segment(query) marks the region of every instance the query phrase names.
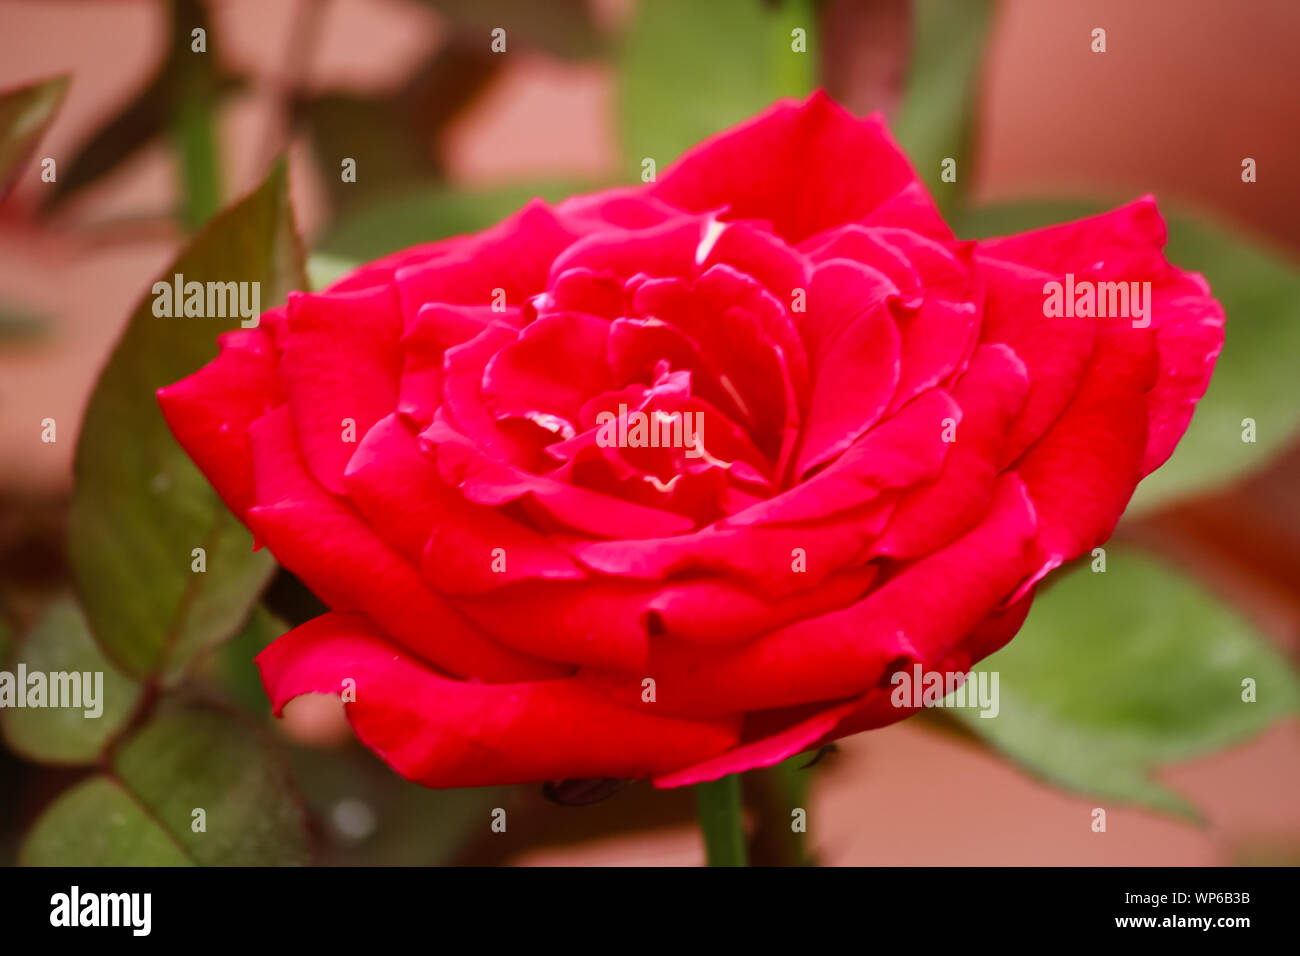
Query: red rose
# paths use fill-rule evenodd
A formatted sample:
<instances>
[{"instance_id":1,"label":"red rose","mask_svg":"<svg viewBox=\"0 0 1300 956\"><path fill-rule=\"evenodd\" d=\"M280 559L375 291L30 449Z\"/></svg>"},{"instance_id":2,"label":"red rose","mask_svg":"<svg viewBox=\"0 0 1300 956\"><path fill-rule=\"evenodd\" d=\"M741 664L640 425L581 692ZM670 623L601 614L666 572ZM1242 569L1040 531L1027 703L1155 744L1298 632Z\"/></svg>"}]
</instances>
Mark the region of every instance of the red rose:
<instances>
[{"instance_id":1,"label":"red rose","mask_svg":"<svg viewBox=\"0 0 1300 956\"><path fill-rule=\"evenodd\" d=\"M1149 198L1096 218L983 243L957 241L878 118L858 121L823 95L784 104L693 149L652 185L530 205L489 231L409 249L363 267L321 294L295 294L256 328L226 333L216 361L158 394L172 432L255 536L334 610L276 640L257 660L277 713L295 695L356 687L347 713L360 738L403 776L437 788L581 777L645 777L673 787L759 766L912 712L891 706L889 677L900 668L961 672L1012 638L1044 573L1107 539L1140 479L1167 459L1205 389L1222 340L1223 313L1203 279L1165 261L1163 221Z\"/></svg>"}]
</instances>

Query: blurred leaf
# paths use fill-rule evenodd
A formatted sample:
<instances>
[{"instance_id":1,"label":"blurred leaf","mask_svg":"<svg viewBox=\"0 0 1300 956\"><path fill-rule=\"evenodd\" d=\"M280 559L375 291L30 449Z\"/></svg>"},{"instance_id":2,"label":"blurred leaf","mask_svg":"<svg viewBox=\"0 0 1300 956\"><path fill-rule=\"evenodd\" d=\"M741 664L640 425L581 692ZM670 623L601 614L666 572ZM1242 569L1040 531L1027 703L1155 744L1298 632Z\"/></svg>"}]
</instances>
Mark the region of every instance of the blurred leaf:
<instances>
[{"instance_id":1,"label":"blurred leaf","mask_svg":"<svg viewBox=\"0 0 1300 956\"><path fill-rule=\"evenodd\" d=\"M499 27L506 30L508 55L518 49L517 45L536 47L564 57L588 57L600 51L600 36L595 29L586 0L547 0L545 4L532 0L494 0L488 4L480 0L425 0L451 22L452 27L464 34L480 38L483 50L490 50L491 30Z\"/></svg>"},{"instance_id":2,"label":"blurred leaf","mask_svg":"<svg viewBox=\"0 0 1300 956\"><path fill-rule=\"evenodd\" d=\"M251 552L251 536L230 513L172 437L159 411L154 391L193 372L216 354L216 333L237 326L240 319L155 318L152 294L145 294L92 394L79 438L75 466L76 484L69 517L68 554L76 588L93 632L109 656L133 677L162 673L167 680L179 676L192 654L230 636L249 612L275 565L267 552ZM286 166L281 160L257 191L213 220L163 276L168 281L178 272L188 281L260 281L263 308L282 300L290 289L305 287L300 246L292 223ZM191 572L191 550L205 548L207 573Z\"/></svg>"},{"instance_id":3,"label":"blurred leaf","mask_svg":"<svg viewBox=\"0 0 1300 956\"><path fill-rule=\"evenodd\" d=\"M113 767L115 774L155 819L164 826L195 862L207 865L279 865L307 863L308 853L305 819L285 768L257 729L208 705L168 705L118 751ZM201 807L206 813L206 832L193 832L193 810Z\"/></svg>"},{"instance_id":4,"label":"blurred leaf","mask_svg":"<svg viewBox=\"0 0 1300 956\"><path fill-rule=\"evenodd\" d=\"M116 782L105 776L96 776L71 788L50 805L32 827L19 853L19 864L31 866L161 866L192 865L190 860L171 836Z\"/></svg>"},{"instance_id":5,"label":"blurred leaf","mask_svg":"<svg viewBox=\"0 0 1300 956\"><path fill-rule=\"evenodd\" d=\"M0 728L9 747L29 759L44 763L75 764L94 762L127 721L142 692L141 686L118 672L104 656L90 635L79 607L68 597L53 600L33 630L21 641L14 665L21 661L29 673L78 672L84 689L84 674L103 674L97 702L102 709L98 717L86 717L85 708L61 707L0 709Z\"/></svg>"},{"instance_id":6,"label":"blurred leaf","mask_svg":"<svg viewBox=\"0 0 1300 956\"><path fill-rule=\"evenodd\" d=\"M1182 798L1154 781L1150 774L1160 766L1220 749L1255 734L1300 708L1300 684L1285 658L1260 638L1251 624L1192 581L1140 552L1108 547L1106 573L1094 573L1085 565L1062 577L1036 599L1024 630L1005 648L980 663L978 671L999 672L999 714L981 719L978 709L954 708L947 712L969 730L1036 775L1065 789L1190 816L1195 814ZM1257 703L1242 702L1244 677L1256 680Z\"/></svg>"},{"instance_id":7,"label":"blurred leaf","mask_svg":"<svg viewBox=\"0 0 1300 956\"><path fill-rule=\"evenodd\" d=\"M1262 467L1292 441L1300 427L1300 379L1296 373L1296 356L1300 354L1300 271L1269 250L1223 228L1164 210L1169 229L1168 259L1183 269L1204 273L1226 312L1225 343L1207 393L1198 405L1189 428L1170 460L1142 482L1128 510L1130 517L1218 487ZM1018 204L973 210L956 225L959 235L977 237L1013 233L1094 213L1109 207L1096 203L1061 203L1053 204ZM1256 443L1241 441L1244 418L1253 418L1257 424Z\"/></svg>"},{"instance_id":8,"label":"blurred leaf","mask_svg":"<svg viewBox=\"0 0 1300 956\"><path fill-rule=\"evenodd\" d=\"M809 0L787 0L776 8L751 0L716 0L707 4L688 0L657 0L640 4L624 38L618 61L621 102L618 111L627 166L639 179L643 157L653 158L660 171L694 144L766 109L776 98L807 95L816 85L816 20ZM791 31L797 26L808 31L806 52L793 52Z\"/></svg>"},{"instance_id":9,"label":"blurred leaf","mask_svg":"<svg viewBox=\"0 0 1300 956\"><path fill-rule=\"evenodd\" d=\"M42 865L172 865L190 862L206 865L289 865L306 863L309 855L304 815L291 788L287 772L255 729L205 704L167 705L121 748L113 762L112 777L99 776L77 786L57 800L34 825L19 856L23 863ZM197 832L196 809L203 809L203 831Z\"/></svg>"},{"instance_id":10,"label":"blurred leaf","mask_svg":"<svg viewBox=\"0 0 1300 956\"><path fill-rule=\"evenodd\" d=\"M490 190L472 191L442 187L410 190L377 202L338 222L320 244L323 253L360 262L367 261L416 244L477 231L492 225L513 213L535 196L554 202L582 188L572 183L533 183Z\"/></svg>"},{"instance_id":11,"label":"blurred leaf","mask_svg":"<svg viewBox=\"0 0 1300 956\"><path fill-rule=\"evenodd\" d=\"M914 0L913 44L901 110L891 123L894 134L943 210L950 210L974 177L974 157L970 147L976 87L993 5L989 0ZM941 180L941 163L944 158L956 159L956 182L946 183Z\"/></svg>"},{"instance_id":12,"label":"blurred leaf","mask_svg":"<svg viewBox=\"0 0 1300 956\"><path fill-rule=\"evenodd\" d=\"M0 92L0 200L4 199L12 189L53 119L66 93L70 81L68 76L59 76L48 80Z\"/></svg>"}]
</instances>

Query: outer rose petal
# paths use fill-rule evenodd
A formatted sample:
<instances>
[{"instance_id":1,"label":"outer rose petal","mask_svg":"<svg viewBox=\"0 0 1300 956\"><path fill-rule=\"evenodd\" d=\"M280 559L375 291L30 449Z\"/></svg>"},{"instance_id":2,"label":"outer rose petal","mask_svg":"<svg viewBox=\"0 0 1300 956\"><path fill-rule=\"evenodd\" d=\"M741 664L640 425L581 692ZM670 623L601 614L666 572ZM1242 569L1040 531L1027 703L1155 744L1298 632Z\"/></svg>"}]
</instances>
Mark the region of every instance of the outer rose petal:
<instances>
[{"instance_id":1,"label":"outer rose petal","mask_svg":"<svg viewBox=\"0 0 1300 956\"><path fill-rule=\"evenodd\" d=\"M346 678L355 681L356 699L346 705L348 717L362 741L407 779L432 787L484 786L569 777L637 778L678 768L724 751L737 740L737 720L690 720L661 715L650 705L626 709L568 679L506 684L467 683L443 678L391 644L362 617L331 612L284 635L259 654L256 662L277 715L291 698L306 693L337 694Z\"/></svg>"},{"instance_id":2,"label":"outer rose petal","mask_svg":"<svg viewBox=\"0 0 1300 956\"><path fill-rule=\"evenodd\" d=\"M988 511L997 474L997 462L1009 423L1024 402L1029 386L1027 371L1015 353L1003 345L983 345L977 350L970 367L959 381L953 396L962 410L961 422L938 479L907 492L873 549L873 554L908 559L934 551L964 532Z\"/></svg>"},{"instance_id":3,"label":"outer rose petal","mask_svg":"<svg viewBox=\"0 0 1300 956\"><path fill-rule=\"evenodd\" d=\"M805 709L795 708L802 714L779 729L767 731L750 740L747 725L740 744L725 753L690 767L654 778L654 785L659 788L671 788L715 780L726 775L775 764L793 755L859 732L887 725L912 715L916 708L894 706L891 700L892 687L871 690L857 699L813 709L810 716ZM990 615L957 644L964 652L960 661L951 658L928 668L943 673L966 671L970 664L987 656L1006 644L1020 628L1028 612L1032 599L1031 593L1009 608Z\"/></svg>"},{"instance_id":4,"label":"outer rose petal","mask_svg":"<svg viewBox=\"0 0 1300 956\"><path fill-rule=\"evenodd\" d=\"M275 361L270 338L261 328L229 332L221 337L221 351L217 358L189 377L158 390L157 395L164 417L174 436L231 509L241 520L254 502L252 454L247 427L281 401L275 374Z\"/></svg>"},{"instance_id":5,"label":"outer rose petal","mask_svg":"<svg viewBox=\"0 0 1300 956\"><path fill-rule=\"evenodd\" d=\"M481 634L440 598L425 587L415 569L376 535L349 506L317 486L307 473L293 444L287 408L281 408L257 421L250 429L259 506L249 509L247 522L277 558L332 608L362 611L410 650L451 674L488 681L508 681L560 674L564 669L518 653Z\"/></svg>"},{"instance_id":6,"label":"outer rose petal","mask_svg":"<svg viewBox=\"0 0 1300 956\"><path fill-rule=\"evenodd\" d=\"M997 464L1003 469L1017 458L1052 425L1072 400L1092 353L1096 335L1096 321L1086 318L1047 318L1043 316L1043 283L1054 279L1052 275L995 260L978 260L981 264L987 285L981 340L987 343L999 343L1009 346L1027 367L1030 387L1027 399L1012 425Z\"/></svg>"},{"instance_id":7,"label":"outer rose petal","mask_svg":"<svg viewBox=\"0 0 1300 956\"><path fill-rule=\"evenodd\" d=\"M1194 407L1205 391L1223 342L1224 313L1220 304L1211 297L1208 285L1200 275L1184 272L1169 264L1161 252L1166 242L1166 227L1153 198L1148 195L1116 210L1072 222L981 242L979 247L988 256L1019 262L1054 274L1053 279L1068 272L1095 281L1144 281L1152 283L1151 327L1156 329L1160 356L1158 378L1147 399L1149 419L1147 445L1143 456L1142 475L1149 473L1165 461L1188 426Z\"/></svg>"},{"instance_id":8,"label":"outer rose petal","mask_svg":"<svg viewBox=\"0 0 1300 956\"><path fill-rule=\"evenodd\" d=\"M736 747L714 758L674 772L655 777L653 783L656 788L666 789L692 785L715 780L730 774L773 765L811 747L816 742L833 733L841 720L851 714L857 705L855 701L827 708L779 732Z\"/></svg>"},{"instance_id":9,"label":"outer rose petal","mask_svg":"<svg viewBox=\"0 0 1300 956\"><path fill-rule=\"evenodd\" d=\"M1154 338L1147 330L1113 327L1099 331L1098 347L1076 397L1048 433L1027 452L1016 465L1039 509L1040 543L1049 569L1084 553L1110 536L1141 477L1147 439L1147 420L1141 412L1157 374Z\"/></svg>"},{"instance_id":10,"label":"outer rose petal","mask_svg":"<svg viewBox=\"0 0 1300 956\"><path fill-rule=\"evenodd\" d=\"M406 322L411 322L427 302L469 305L493 305L497 288L504 291L506 305L519 306L527 298L543 290L550 264L579 234L572 226L565 223L542 200L533 200L511 218L477 236L450 254L425 263L407 266L396 270L395 281Z\"/></svg>"},{"instance_id":11,"label":"outer rose petal","mask_svg":"<svg viewBox=\"0 0 1300 956\"><path fill-rule=\"evenodd\" d=\"M1006 599L1037 565L1034 544L1036 524L1033 506L1017 476L1007 475L1000 481L993 508L983 522L948 547L914 563L858 603L841 611L805 620L773 632L736 650L704 657L690 650L664 647L652 650L650 672L656 675L659 704L669 711L694 715L715 715L845 698L861 694L880 679L891 662L903 656L923 661L940 660L959 640ZM970 573L977 566L985 573Z\"/></svg>"},{"instance_id":12,"label":"outer rose petal","mask_svg":"<svg viewBox=\"0 0 1300 956\"><path fill-rule=\"evenodd\" d=\"M955 658L952 654L942 662L930 665L926 669L943 673L967 671L972 663L982 659L1005 645L1020 629L1030 609L1033 595L1031 591L1008 607L992 614L973 629L957 646L961 651ZM893 688L881 688L870 691L857 700L851 712L841 717L836 727L823 738L815 742L816 746L860 732L888 725L916 713L914 708L894 706L889 698Z\"/></svg>"},{"instance_id":13,"label":"outer rose petal","mask_svg":"<svg viewBox=\"0 0 1300 956\"><path fill-rule=\"evenodd\" d=\"M778 234L792 244L828 228L865 217L910 187L914 204L923 205L928 200L908 160L898 148L877 115L859 121L819 90L802 103L785 100L758 116L689 150L660 176L649 192L655 197L696 213L726 207L728 218L749 218L770 221Z\"/></svg>"},{"instance_id":14,"label":"outer rose petal","mask_svg":"<svg viewBox=\"0 0 1300 956\"><path fill-rule=\"evenodd\" d=\"M385 286L346 293L317 295L297 293L290 295L288 311L289 332L280 366L303 455L317 481L336 494L343 491L343 471L359 440L374 423L395 409L402 361L399 345L403 324L393 288ZM353 441L345 441L345 427L352 422Z\"/></svg>"}]
</instances>

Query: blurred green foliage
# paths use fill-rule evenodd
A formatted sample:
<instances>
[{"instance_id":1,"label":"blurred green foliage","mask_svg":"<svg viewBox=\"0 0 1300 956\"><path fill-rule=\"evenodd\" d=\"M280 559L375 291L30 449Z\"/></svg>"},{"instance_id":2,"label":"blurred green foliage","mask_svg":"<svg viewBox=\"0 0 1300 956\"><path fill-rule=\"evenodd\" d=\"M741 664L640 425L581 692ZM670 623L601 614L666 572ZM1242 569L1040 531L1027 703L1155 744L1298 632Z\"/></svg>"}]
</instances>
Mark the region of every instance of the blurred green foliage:
<instances>
[{"instance_id":1,"label":"blurred green foliage","mask_svg":"<svg viewBox=\"0 0 1300 956\"><path fill-rule=\"evenodd\" d=\"M1151 778L1157 768L1222 748L1262 731L1278 719L1300 713L1300 685L1283 655L1269 646L1249 620L1158 559L1126 548L1107 546L1104 573L1085 563L1065 572L1034 604L1024 628L1010 644L978 665L978 670L999 673L1000 713L988 719L972 708L952 709L951 715L992 746L1049 783L1093 796L1195 817L1186 801ZM1253 703L1244 700L1246 679L1253 681Z\"/></svg>"}]
</instances>

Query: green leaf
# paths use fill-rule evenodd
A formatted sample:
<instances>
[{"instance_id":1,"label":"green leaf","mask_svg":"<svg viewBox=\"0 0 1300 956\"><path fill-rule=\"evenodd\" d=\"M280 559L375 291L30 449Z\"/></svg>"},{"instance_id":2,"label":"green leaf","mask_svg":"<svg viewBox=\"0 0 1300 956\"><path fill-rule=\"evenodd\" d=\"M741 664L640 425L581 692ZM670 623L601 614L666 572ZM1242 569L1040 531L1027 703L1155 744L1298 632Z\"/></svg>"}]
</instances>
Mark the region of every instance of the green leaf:
<instances>
[{"instance_id":1,"label":"green leaf","mask_svg":"<svg viewBox=\"0 0 1300 956\"><path fill-rule=\"evenodd\" d=\"M1220 749L1259 732L1300 708L1300 684L1285 658L1260 637L1249 622L1188 579L1148 555L1120 548L1107 548L1107 571L1094 574L1086 564L1062 577L1036 599L1024 630L1005 648L980 663L978 671L999 673L999 713L990 719L967 707L944 712L1027 770L1065 789L1191 816L1187 802L1151 779L1158 767ZM1244 679L1256 681L1256 703L1243 702Z\"/></svg>"},{"instance_id":2,"label":"green leaf","mask_svg":"<svg viewBox=\"0 0 1300 956\"><path fill-rule=\"evenodd\" d=\"M163 827L149 817L144 808L124 789L110 778L100 775L82 782L63 794L47 808L30 830L19 853L19 864L31 866L163 866L192 865L190 860Z\"/></svg>"},{"instance_id":3,"label":"green leaf","mask_svg":"<svg viewBox=\"0 0 1300 956\"><path fill-rule=\"evenodd\" d=\"M173 439L159 411L154 390L192 373L215 355L217 333L238 326L239 319L154 317L152 293L146 295L133 315L91 397L78 442L75 465L75 490L69 517L68 555L77 592L94 634L110 657L131 676L177 679L194 653L230 636L248 614L275 565L267 552L252 553L252 540ZM253 194L215 218L161 278L169 282L177 272L188 281L257 281L263 309L283 299L289 289L306 287L301 252L293 225L283 160ZM192 550L206 550L206 573L191 571Z\"/></svg>"},{"instance_id":4,"label":"green leaf","mask_svg":"<svg viewBox=\"0 0 1300 956\"><path fill-rule=\"evenodd\" d=\"M140 685L123 675L106 659L90 635L80 609L69 597L54 600L21 644L10 671L14 673L18 662L24 663L27 673L76 672L83 696L86 692L85 674L101 675L99 687L90 684L99 716L89 717L83 707L6 708L0 712L0 729L8 746L18 754L42 763L77 764L94 762L127 721L142 692Z\"/></svg>"},{"instance_id":5,"label":"green leaf","mask_svg":"<svg viewBox=\"0 0 1300 956\"><path fill-rule=\"evenodd\" d=\"M14 185L53 119L64 97L70 81L66 75L0 93L0 201L5 198Z\"/></svg>"},{"instance_id":6,"label":"green leaf","mask_svg":"<svg viewBox=\"0 0 1300 956\"><path fill-rule=\"evenodd\" d=\"M946 210L954 205L973 176L973 156L970 150L973 108L984 44L991 18L992 4L987 0L964 0L958 4L947 0L917 0L913 5L913 44L902 108L891 124L893 132L942 208ZM946 157L957 160L955 183L941 182L941 163Z\"/></svg>"},{"instance_id":7,"label":"green leaf","mask_svg":"<svg viewBox=\"0 0 1300 956\"><path fill-rule=\"evenodd\" d=\"M37 865L293 865L306 863L309 856L305 820L285 770L257 730L208 705L170 703L121 748L112 765L112 776L102 775L82 783L56 800L33 826L20 853L20 862Z\"/></svg>"},{"instance_id":8,"label":"green leaf","mask_svg":"<svg viewBox=\"0 0 1300 956\"><path fill-rule=\"evenodd\" d=\"M191 859L203 865L279 865L307 863L308 851L304 812L295 795L286 769L256 729L215 708L202 705L168 705L120 749L114 762L114 773L154 819L164 826ZM194 833L195 809L205 810L206 831Z\"/></svg>"},{"instance_id":9,"label":"green leaf","mask_svg":"<svg viewBox=\"0 0 1300 956\"><path fill-rule=\"evenodd\" d=\"M537 196L549 201L560 200L583 188L580 184L560 182L524 184L480 191L455 190L444 187L425 188L406 191L374 203L337 223L320 244L321 251L331 256L361 263L412 245L480 230L499 222Z\"/></svg>"},{"instance_id":10,"label":"green leaf","mask_svg":"<svg viewBox=\"0 0 1300 956\"><path fill-rule=\"evenodd\" d=\"M816 17L808 0L788 0L777 8L752 0L715 0L706 4L693 0L657 0L637 5L636 15L628 30L619 55L620 106L618 112L628 169L639 177L643 158L654 158L659 171L696 143L766 109L776 98L807 95L816 85ZM793 52L791 31L798 26L808 31L806 52Z\"/></svg>"},{"instance_id":11,"label":"green leaf","mask_svg":"<svg viewBox=\"0 0 1300 956\"><path fill-rule=\"evenodd\" d=\"M1262 467L1293 440L1300 428L1300 380L1296 375L1295 356L1300 355L1300 272L1278 255L1225 229L1164 209L1170 235L1165 255L1180 268L1203 273L1226 312L1225 343L1206 395L1198 405L1189 428L1170 460L1142 482L1127 512L1132 516L1212 490ZM973 210L957 226L960 235L978 237L1016 232L1099 212L1109 206L1096 203L1061 203L1053 204L1018 204ZM1256 422L1256 442L1242 442L1243 420L1249 417Z\"/></svg>"},{"instance_id":12,"label":"green leaf","mask_svg":"<svg viewBox=\"0 0 1300 956\"><path fill-rule=\"evenodd\" d=\"M213 54L192 51L192 30L196 27L208 28L203 7L197 0L173 0L171 54L165 72L169 130L178 159L181 182L181 220L190 231L196 230L221 207L221 190L218 147L216 141L216 112L220 91L220 84Z\"/></svg>"}]
</instances>

